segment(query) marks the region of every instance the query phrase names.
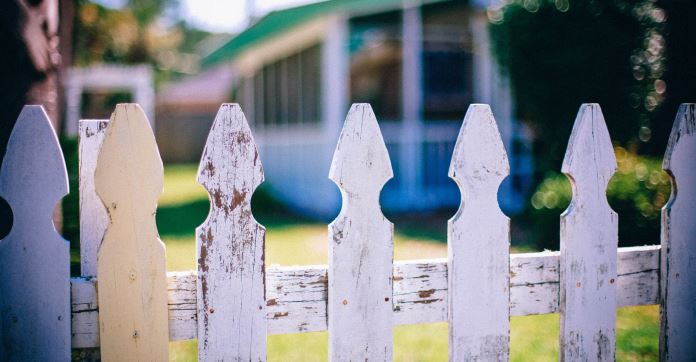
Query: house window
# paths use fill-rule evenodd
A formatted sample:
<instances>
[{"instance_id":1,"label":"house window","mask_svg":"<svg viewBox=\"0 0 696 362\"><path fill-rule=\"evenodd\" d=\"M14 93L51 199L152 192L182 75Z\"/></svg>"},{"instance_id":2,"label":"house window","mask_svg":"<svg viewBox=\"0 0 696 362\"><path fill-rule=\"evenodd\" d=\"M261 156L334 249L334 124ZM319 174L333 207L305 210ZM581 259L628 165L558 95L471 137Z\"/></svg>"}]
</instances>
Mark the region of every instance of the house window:
<instances>
[{"instance_id":1,"label":"house window","mask_svg":"<svg viewBox=\"0 0 696 362\"><path fill-rule=\"evenodd\" d=\"M465 3L460 5L448 3L427 5L422 7L423 33L423 110L425 120L461 120L468 105L472 100L472 66L471 35L469 29L467 10Z\"/></svg>"},{"instance_id":2,"label":"house window","mask_svg":"<svg viewBox=\"0 0 696 362\"><path fill-rule=\"evenodd\" d=\"M283 62L286 72L284 88L285 88L285 103L284 107L287 117L287 124L294 124L298 123L302 117L302 108L300 104L301 82L301 77L302 71L300 67L300 54L296 54L289 57Z\"/></svg>"},{"instance_id":3,"label":"house window","mask_svg":"<svg viewBox=\"0 0 696 362\"><path fill-rule=\"evenodd\" d=\"M263 115L264 113L263 123L270 126L277 123L276 119L277 115L275 111L277 98L281 96L279 93L275 82L276 64L271 64L263 67L262 71L263 75Z\"/></svg>"},{"instance_id":4,"label":"house window","mask_svg":"<svg viewBox=\"0 0 696 362\"><path fill-rule=\"evenodd\" d=\"M262 123L265 118L264 109L264 101L263 72L259 71L254 74L253 79L253 96L254 118L254 123Z\"/></svg>"},{"instance_id":5,"label":"house window","mask_svg":"<svg viewBox=\"0 0 696 362\"><path fill-rule=\"evenodd\" d=\"M320 46L317 45L266 65L254 75L253 80L254 106L256 122L269 127L280 125L307 124L318 123L320 112Z\"/></svg>"},{"instance_id":6,"label":"house window","mask_svg":"<svg viewBox=\"0 0 696 362\"><path fill-rule=\"evenodd\" d=\"M352 18L350 22L350 95L351 103L360 102L370 103L379 120L400 120L402 116L401 102L402 78L402 70L401 11L383 13L376 15Z\"/></svg>"},{"instance_id":7,"label":"house window","mask_svg":"<svg viewBox=\"0 0 696 362\"><path fill-rule=\"evenodd\" d=\"M321 91L320 88L321 75L320 71L321 65L320 57L321 51L320 46L316 45L300 53L301 85L300 84L301 91L298 97L301 102L301 122L306 123L318 123L320 119Z\"/></svg>"}]
</instances>

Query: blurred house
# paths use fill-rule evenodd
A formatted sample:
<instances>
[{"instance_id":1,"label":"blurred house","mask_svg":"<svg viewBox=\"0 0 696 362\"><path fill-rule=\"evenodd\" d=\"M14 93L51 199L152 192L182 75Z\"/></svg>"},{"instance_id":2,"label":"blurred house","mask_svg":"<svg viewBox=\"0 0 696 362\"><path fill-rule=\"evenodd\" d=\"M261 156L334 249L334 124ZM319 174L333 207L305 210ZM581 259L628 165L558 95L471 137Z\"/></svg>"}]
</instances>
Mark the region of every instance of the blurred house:
<instances>
[{"instance_id":1,"label":"blurred house","mask_svg":"<svg viewBox=\"0 0 696 362\"><path fill-rule=\"evenodd\" d=\"M459 205L458 187L447 175L454 143L469 103L490 103L512 163L513 177L500 188L502 208L514 213L521 206L526 175L531 171L529 157L520 153L518 124L514 121L509 87L500 75L490 52L486 12L488 1L405 0L330 0L269 13L203 59L203 71L196 79L171 86L181 89L183 97L177 98L166 93L159 99L161 107L189 109L191 101L214 91L205 107L206 116L191 116L191 123L207 131L222 98L240 103L253 129L263 163L267 182L275 194L296 211L312 216L327 218L336 214L341 203L339 190L327 177L334 148L350 103L367 102L372 104L390 154L395 176L384 188L381 198L383 208L396 212L428 211ZM170 121L189 116L177 110L175 116L158 115L158 119L168 125L156 127L160 133L171 123L180 127L180 121ZM207 80L208 86L192 87L200 80ZM170 137L169 142L179 142L183 137ZM227 77L215 75L221 73L232 75Z\"/></svg>"},{"instance_id":2,"label":"blurred house","mask_svg":"<svg viewBox=\"0 0 696 362\"><path fill-rule=\"evenodd\" d=\"M198 162L200 157L216 112L221 103L229 102L234 78L234 69L230 67L216 67L195 75L187 77L179 81L163 85L158 91L156 111L158 118L158 126L154 128L160 152L165 162Z\"/></svg>"}]
</instances>

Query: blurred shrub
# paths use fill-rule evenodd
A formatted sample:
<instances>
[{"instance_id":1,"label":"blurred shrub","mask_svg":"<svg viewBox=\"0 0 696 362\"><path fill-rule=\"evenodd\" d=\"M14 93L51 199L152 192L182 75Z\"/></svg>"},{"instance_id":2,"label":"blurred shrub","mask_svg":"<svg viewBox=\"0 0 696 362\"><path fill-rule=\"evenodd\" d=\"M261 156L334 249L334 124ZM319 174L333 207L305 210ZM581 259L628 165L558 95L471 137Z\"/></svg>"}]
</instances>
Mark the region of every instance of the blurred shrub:
<instances>
[{"instance_id":1,"label":"blurred shrub","mask_svg":"<svg viewBox=\"0 0 696 362\"><path fill-rule=\"evenodd\" d=\"M148 63L154 66L156 84L169 80L183 74L193 74L199 71L200 52L199 43L212 34L193 27L183 20L178 0L133 0L111 1L113 6L104 6L105 1L87 0L75 0L72 56L74 65L81 66L103 63L123 63L127 64Z\"/></svg>"},{"instance_id":2,"label":"blurred shrub","mask_svg":"<svg viewBox=\"0 0 696 362\"><path fill-rule=\"evenodd\" d=\"M509 78L515 101L517 118L526 123L534 133L535 166L537 170L556 170L560 165L575 116L581 103L592 102L600 104L613 140L623 146L633 145L643 154L659 155L663 150L674 114L658 117L656 113L666 94L667 86L663 78L665 70L665 37L663 29L666 18L664 11L651 0L509 0L488 10L493 48L497 59Z\"/></svg>"},{"instance_id":3,"label":"blurred shrub","mask_svg":"<svg viewBox=\"0 0 696 362\"><path fill-rule=\"evenodd\" d=\"M610 181L607 190L607 196L610 206L619 214L619 246L627 246L659 243L661 209L669 198L671 189L669 176L661 168L661 161L655 158L638 156L618 146L615 150L617 159L618 169ZM560 214L568 207L571 199L571 186L566 176L558 173L548 173L531 198L529 219L533 225L532 231L538 248L558 250Z\"/></svg>"}]
</instances>

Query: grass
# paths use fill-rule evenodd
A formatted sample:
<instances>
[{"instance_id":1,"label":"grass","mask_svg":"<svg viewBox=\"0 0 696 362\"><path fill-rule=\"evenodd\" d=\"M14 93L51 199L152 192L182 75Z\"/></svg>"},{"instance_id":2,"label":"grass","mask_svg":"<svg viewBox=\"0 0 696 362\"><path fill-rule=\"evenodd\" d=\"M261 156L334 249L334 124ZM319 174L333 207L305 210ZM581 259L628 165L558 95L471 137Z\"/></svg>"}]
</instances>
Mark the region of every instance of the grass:
<instances>
[{"instance_id":1,"label":"grass","mask_svg":"<svg viewBox=\"0 0 696 362\"><path fill-rule=\"evenodd\" d=\"M165 167L165 189L159 203L157 222L161 237L167 247L167 268L171 270L195 270L195 248L194 229L202 223L208 212L208 201L206 191L195 183L196 167L187 165ZM285 265L300 264L322 264L327 262L328 245L327 228L325 224L305 220L289 215L278 208L263 191L256 193L252 202L256 219L267 228L267 263ZM658 358L659 315L657 306L619 308L617 318L617 361L652 361ZM511 361L544 360L558 360L559 315L511 317ZM447 361L447 323L436 323L410 326L399 326L394 329L394 359L400 361ZM395 259L412 259L446 257L444 227L429 227L427 223L417 223L415 218L395 219ZM327 334L323 332L272 336L268 337L268 360L273 361L291 360L322 361L327 360ZM197 357L196 341L171 342L171 359L175 361L195 361ZM445 225L444 215L439 225ZM408 223L409 227L404 227L399 223Z\"/></svg>"}]
</instances>

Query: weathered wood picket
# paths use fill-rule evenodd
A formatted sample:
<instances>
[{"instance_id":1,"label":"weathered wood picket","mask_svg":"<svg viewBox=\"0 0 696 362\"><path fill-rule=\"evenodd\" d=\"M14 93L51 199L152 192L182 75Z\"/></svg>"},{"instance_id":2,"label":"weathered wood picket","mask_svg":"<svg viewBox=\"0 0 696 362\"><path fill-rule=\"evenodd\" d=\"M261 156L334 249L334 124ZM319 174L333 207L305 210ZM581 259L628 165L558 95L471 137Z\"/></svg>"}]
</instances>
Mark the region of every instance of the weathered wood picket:
<instances>
[{"instance_id":1,"label":"weathered wood picket","mask_svg":"<svg viewBox=\"0 0 696 362\"><path fill-rule=\"evenodd\" d=\"M486 105L470 105L456 143L449 174L459 185L462 197L460 210L448 223L448 287L449 355L452 360L507 360L509 355L509 275L509 237L509 220L498 207L497 196L499 185L509 173L508 158L490 108ZM487 262L485 268L480 264L483 259Z\"/></svg>"},{"instance_id":2,"label":"weathered wood picket","mask_svg":"<svg viewBox=\"0 0 696 362\"><path fill-rule=\"evenodd\" d=\"M663 163L663 168L672 178L672 196L663 210L661 244L662 248L660 276L661 296L660 301L661 311L660 357L666 361L678 361L693 360L696 356L696 311L693 304L696 299L696 220L694 213L696 202L696 170L694 166L696 158L696 104L682 104L679 110L670 137Z\"/></svg>"},{"instance_id":3,"label":"weathered wood picket","mask_svg":"<svg viewBox=\"0 0 696 362\"><path fill-rule=\"evenodd\" d=\"M389 156L372 109L368 104L354 104L349 111L336 148L328 177L337 184L343 197L343 206L338 216L329 226L329 233L328 300L327 309L329 340L329 356L336 361L367 360L392 360L392 302L393 226L382 214L379 204L379 194L385 183L393 177Z\"/></svg>"},{"instance_id":4,"label":"weathered wood picket","mask_svg":"<svg viewBox=\"0 0 696 362\"><path fill-rule=\"evenodd\" d=\"M461 208L448 223L448 259L393 262L393 225L380 213L379 196L382 187L392 176L390 160L371 106L357 103L350 110L336 149L329 176L343 193L343 210L329 226L329 266L266 267L264 257L265 229L253 219L250 202L253 191L263 180L263 168L248 124L238 105L224 104L218 112L201 161L198 180L210 193L211 206L208 218L197 230L198 272L165 272L165 250L157 235L154 214L163 179L162 165L149 123L138 105L118 105L110 121L80 121L81 277L70 279L68 245L49 224L54 206L67 192L67 175L57 139L41 107L25 106L12 134L0 176L0 195L10 203L14 214L13 230L0 244L0 360L69 360L71 349L95 348L104 360L167 360L169 340L199 339L199 360L266 360L266 335L328 330L330 360L391 360L393 325L450 322L450 360L508 360L510 316L561 312L561 360L614 360L616 306L661 304L660 359L672 361L688 360L696 355L696 224L692 214L696 206L696 104L685 104L679 109L663 164L673 181L673 195L664 209L661 245L617 249L618 217L606 203L606 186L615 169L614 151L598 104L582 105L572 132L562 171L572 180L573 201L561 218L561 251L509 255L509 220L497 206L497 189L509 172L508 160L491 111L487 105L472 105L466 114L453 155L449 174L462 192Z\"/></svg>"},{"instance_id":5,"label":"weathered wood picket","mask_svg":"<svg viewBox=\"0 0 696 362\"><path fill-rule=\"evenodd\" d=\"M609 181L616 169L615 155L600 107L596 103L582 106L577 116L561 170L570 178L573 195L571 204L561 216L560 261L560 321L561 359L571 361L614 361L616 325L616 268L618 237L618 221L616 213L609 206L606 197L606 189Z\"/></svg>"},{"instance_id":6,"label":"weathered wood picket","mask_svg":"<svg viewBox=\"0 0 696 362\"><path fill-rule=\"evenodd\" d=\"M251 195L263 180L263 171L255 144L246 120L239 106L226 104L221 107L214 122L203 154L197 181L208 190L212 201L210 214L206 221L196 230L198 270L197 299L201 301L197 306L199 350L199 357L204 360L247 360L251 361L266 360L266 343L264 249L265 229L254 221L251 211Z\"/></svg>"},{"instance_id":7,"label":"weathered wood picket","mask_svg":"<svg viewBox=\"0 0 696 362\"><path fill-rule=\"evenodd\" d=\"M55 360L68 360L70 356L70 281L70 266L69 243L56 232L52 220L53 210L62 197L69 193L65 162L55 133L45 111L39 106L25 106L21 112L8 142L7 151L0 173L0 196L10 204L13 215L13 225L11 231L0 243L0 319L2 327L0 346L0 360L34 361Z\"/></svg>"}]
</instances>

